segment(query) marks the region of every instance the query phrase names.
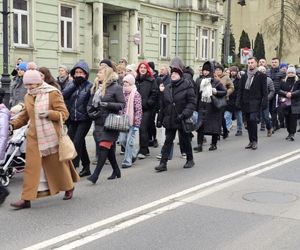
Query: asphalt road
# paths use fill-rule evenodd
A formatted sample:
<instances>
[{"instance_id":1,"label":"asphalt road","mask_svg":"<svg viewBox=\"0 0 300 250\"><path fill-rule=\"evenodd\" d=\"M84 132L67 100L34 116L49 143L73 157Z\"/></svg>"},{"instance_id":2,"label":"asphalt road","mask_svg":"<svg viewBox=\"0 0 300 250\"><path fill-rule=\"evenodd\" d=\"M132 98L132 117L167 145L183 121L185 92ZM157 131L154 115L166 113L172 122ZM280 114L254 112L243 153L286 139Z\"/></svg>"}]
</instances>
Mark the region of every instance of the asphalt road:
<instances>
[{"instance_id":1,"label":"asphalt road","mask_svg":"<svg viewBox=\"0 0 300 250\"><path fill-rule=\"evenodd\" d=\"M180 158L177 145L173 160L168 163L168 172L156 173L153 168L159 163L155 157L160 150L151 148L151 157L144 160L138 160L133 168L122 170L122 178L110 181L105 179L112 173L109 165L105 166L97 185L92 185L83 178L76 186L74 197L71 201L62 201L63 193L50 198L45 198L32 202L32 208L18 211L11 210L9 203L20 198L22 174L16 174L9 186L11 194L1 208L0 225L1 249L72 249L75 245L80 249L295 249L299 248L300 189L299 151L300 147L300 133L297 134L294 142L285 141L286 131L282 129L269 139L264 132L260 132L258 151L243 149L248 142L246 133L241 137L234 137L234 132L225 140L219 142L218 151L208 152L209 142L204 148L204 152L194 154L196 165L193 169L183 169L184 159ZM91 135L88 139L89 152L94 155L94 145ZM254 166L255 170L243 171L234 176L229 176L229 174ZM41 241L46 248L36 247ZM173 195L191 188L183 194ZM289 156L279 157L289 152ZM122 156L117 155L120 163ZM83 231L74 231L81 228Z\"/></svg>"}]
</instances>

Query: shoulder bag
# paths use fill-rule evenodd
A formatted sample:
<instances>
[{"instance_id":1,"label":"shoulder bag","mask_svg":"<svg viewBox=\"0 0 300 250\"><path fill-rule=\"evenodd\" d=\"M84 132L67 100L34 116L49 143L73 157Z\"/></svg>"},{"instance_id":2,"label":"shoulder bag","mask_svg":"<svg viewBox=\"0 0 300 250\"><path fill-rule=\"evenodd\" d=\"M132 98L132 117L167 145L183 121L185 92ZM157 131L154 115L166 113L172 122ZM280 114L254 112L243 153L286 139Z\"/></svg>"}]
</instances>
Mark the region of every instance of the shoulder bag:
<instances>
[{"instance_id":1,"label":"shoulder bag","mask_svg":"<svg viewBox=\"0 0 300 250\"><path fill-rule=\"evenodd\" d=\"M67 128L63 121L62 115L60 113L60 123L61 129L59 137L59 143L58 147L59 161L62 162L70 160L73 160L77 155L77 153L74 145L67 133Z\"/></svg>"},{"instance_id":2,"label":"shoulder bag","mask_svg":"<svg viewBox=\"0 0 300 250\"><path fill-rule=\"evenodd\" d=\"M191 117L184 119L181 122L183 131L186 133L190 133L196 130L200 127L200 123L202 123L197 119L201 119L198 113L199 112L193 111L193 113ZM174 108L177 115L179 115L177 110L176 107L175 103L173 103Z\"/></svg>"}]
</instances>

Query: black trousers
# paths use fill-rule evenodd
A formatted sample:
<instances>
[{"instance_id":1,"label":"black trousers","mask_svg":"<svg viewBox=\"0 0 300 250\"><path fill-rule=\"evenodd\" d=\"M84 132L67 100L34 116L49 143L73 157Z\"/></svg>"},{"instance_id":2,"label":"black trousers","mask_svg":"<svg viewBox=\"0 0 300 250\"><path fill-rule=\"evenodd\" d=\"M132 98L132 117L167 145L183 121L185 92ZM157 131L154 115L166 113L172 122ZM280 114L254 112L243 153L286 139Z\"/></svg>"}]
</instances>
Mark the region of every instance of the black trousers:
<instances>
[{"instance_id":1,"label":"black trousers","mask_svg":"<svg viewBox=\"0 0 300 250\"><path fill-rule=\"evenodd\" d=\"M252 144L252 142L257 142L258 140L257 130L257 126L259 122L259 112L253 112L249 113L245 113L245 118L247 125L248 134L249 140Z\"/></svg>"},{"instance_id":2,"label":"black trousers","mask_svg":"<svg viewBox=\"0 0 300 250\"><path fill-rule=\"evenodd\" d=\"M150 120L150 122L148 130L149 141L156 140L157 138L157 131L155 123L156 112L157 111L153 110Z\"/></svg>"},{"instance_id":3,"label":"black trousers","mask_svg":"<svg viewBox=\"0 0 300 250\"><path fill-rule=\"evenodd\" d=\"M197 144L202 146L203 145L204 133L204 125L202 125L197 131ZM213 145L217 145L218 137L220 135L216 134L213 134L212 137L211 144Z\"/></svg>"},{"instance_id":4,"label":"black trousers","mask_svg":"<svg viewBox=\"0 0 300 250\"><path fill-rule=\"evenodd\" d=\"M168 159L169 156L172 149L173 142L175 138L177 130L177 129L166 129L166 138L164 144L162 148L162 154L161 163L167 163ZM193 155L192 148L190 140L189 134L184 132L182 129L178 129L179 136L180 139L179 142L187 156L187 161L192 160L193 160Z\"/></svg>"},{"instance_id":5,"label":"black trousers","mask_svg":"<svg viewBox=\"0 0 300 250\"><path fill-rule=\"evenodd\" d=\"M139 133L139 137L140 147L139 153L143 154L144 155L149 154L149 147L148 149L149 141L149 134L148 134L150 123L151 125L151 120L153 111L151 110L147 110L149 111L144 111L142 117Z\"/></svg>"},{"instance_id":6,"label":"black trousers","mask_svg":"<svg viewBox=\"0 0 300 250\"><path fill-rule=\"evenodd\" d=\"M286 127L288 132L288 134L295 134L296 132L297 126L297 122L298 114L292 114L291 109L291 107L288 107L288 110L283 111L284 116L285 120Z\"/></svg>"},{"instance_id":7,"label":"black trousers","mask_svg":"<svg viewBox=\"0 0 300 250\"><path fill-rule=\"evenodd\" d=\"M89 168L90 164L90 161L89 156L87 151L85 138L91 126L92 122L90 121L69 121L68 126L68 133L70 137L73 142L77 152L77 156L73 161L74 166L75 168L79 167L80 159L82 163L83 168Z\"/></svg>"},{"instance_id":8,"label":"black trousers","mask_svg":"<svg viewBox=\"0 0 300 250\"><path fill-rule=\"evenodd\" d=\"M272 121L272 125L274 129L278 129L279 127L278 118L277 120L278 112L278 108L276 106L276 94L269 102L269 109L271 116Z\"/></svg>"}]
</instances>

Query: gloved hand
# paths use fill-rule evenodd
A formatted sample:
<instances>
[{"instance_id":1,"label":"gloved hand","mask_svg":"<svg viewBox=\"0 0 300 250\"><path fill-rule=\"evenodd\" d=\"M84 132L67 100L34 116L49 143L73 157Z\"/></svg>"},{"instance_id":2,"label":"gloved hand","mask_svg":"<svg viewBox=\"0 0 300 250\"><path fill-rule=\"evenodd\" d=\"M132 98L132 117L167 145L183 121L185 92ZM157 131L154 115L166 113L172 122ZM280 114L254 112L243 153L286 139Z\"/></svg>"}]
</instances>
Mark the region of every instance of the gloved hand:
<instances>
[{"instance_id":1,"label":"gloved hand","mask_svg":"<svg viewBox=\"0 0 300 250\"><path fill-rule=\"evenodd\" d=\"M108 103L106 102L100 102L100 106L103 107L108 107Z\"/></svg>"},{"instance_id":2,"label":"gloved hand","mask_svg":"<svg viewBox=\"0 0 300 250\"><path fill-rule=\"evenodd\" d=\"M43 111L45 112L41 112L37 115L39 115L39 118L47 118L49 114L49 112L47 111Z\"/></svg>"},{"instance_id":3,"label":"gloved hand","mask_svg":"<svg viewBox=\"0 0 300 250\"><path fill-rule=\"evenodd\" d=\"M178 124L179 123L184 119L184 115L183 114L179 114L175 120Z\"/></svg>"},{"instance_id":4,"label":"gloved hand","mask_svg":"<svg viewBox=\"0 0 300 250\"><path fill-rule=\"evenodd\" d=\"M10 124L9 127L9 136L13 135L13 129L14 131L13 125Z\"/></svg>"},{"instance_id":5,"label":"gloved hand","mask_svg":"<svg viewBox=\"0 0 300 250\"><path fill-rule=\"evenodd\" d=\"M162 126L162 122L161 121L157 121L156 123L156 127L159 128L163 127Z\"/></svg>"}]
</instances>

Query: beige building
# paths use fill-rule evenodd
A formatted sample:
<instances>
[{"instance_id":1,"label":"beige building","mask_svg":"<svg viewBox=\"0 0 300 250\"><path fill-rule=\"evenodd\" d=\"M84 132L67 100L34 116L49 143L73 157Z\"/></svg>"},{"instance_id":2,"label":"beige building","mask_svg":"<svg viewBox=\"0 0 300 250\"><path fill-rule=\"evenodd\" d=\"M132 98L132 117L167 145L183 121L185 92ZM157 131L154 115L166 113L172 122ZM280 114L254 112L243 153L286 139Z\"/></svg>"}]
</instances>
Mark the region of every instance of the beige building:
<instances>
[{"instance_id":1,"label":"beige building","mask_svg":"<svg viewBox=\"0 0 300 250\"><path fill-rule=\"evenodd\" d=\"M206 60L211 59L221 60L221 43L224 29L223 0L108 0L53 0L49 1L39 0L9 0L9 11L14 13L9 16L9 59L10 71L13 67L17 58L21 57L26 61L36 61L38 65L49 67L54 75L57 75L57 68L61 63L71 67L80 59L86 60L95 74L100 60L104 58L110 58L116 62L123 56L127 57L130 63L137 63L142 60L154 61L157 65L169 63L171 58L177 55L183 58L186 64L196 68ZM0 71L2 63L2 49L0 49ZM2 44L2 31L0 37L0 47ZM0 27L3 20L0 19Z\"/></svg>"},{"instance_id":2,"label":"beige building","mask_svg":"<svg viewBox=\"0 0 300 250\"><path fill-rule=\"evenodd\" d=\"M276 57L276 52L275 48L279 45L279 36L267 36L265 26L265 19L273 14L279 10L274 8L274 2L278 1L280 0L246 0L246 5L242 7L243 6L238 5L235 0L232 0L232 13L231 17L232 31L234 35L236 43L237 50L242 29L249 34L250 41L253 41L253 47L257 31L263 34L265 46L266 57L268 62L270 63L272 57ZM286 46L283 51L282 62L286 62L294 64L300 64L300 42L299 38L300 34L295 34L294 38L290 40L289 46ZM279 29L278 32L279 35Z\"/></svg>"}]
</instances>

